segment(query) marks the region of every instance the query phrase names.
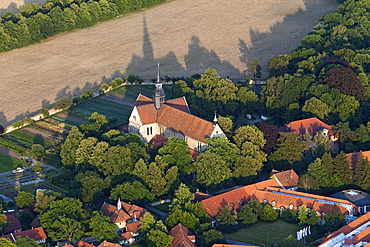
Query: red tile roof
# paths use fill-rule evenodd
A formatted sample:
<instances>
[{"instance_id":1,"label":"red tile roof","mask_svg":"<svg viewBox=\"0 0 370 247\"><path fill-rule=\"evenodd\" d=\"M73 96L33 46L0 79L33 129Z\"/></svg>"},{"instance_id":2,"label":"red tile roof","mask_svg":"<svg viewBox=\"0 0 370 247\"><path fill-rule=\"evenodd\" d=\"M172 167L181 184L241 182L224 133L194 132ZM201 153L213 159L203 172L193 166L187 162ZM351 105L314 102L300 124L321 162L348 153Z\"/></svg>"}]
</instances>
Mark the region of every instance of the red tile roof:
<instances>
[{"instance_id":1,"label":"red tile roof","mask_svg":"<svg viewBox=\"0 0 370 247\"><path fill-rule=\"evenodd\" d=\"M183 98L180 98L169 100L166 101L165 104L190 114L190 110L189 108L186 100L185 97L181 97Z\"/></svg>"},{"instance_id":2,"label":"red tile roof","mask_svg":"<svg viewBox=\"0 0 370 247\"><path fill-rule=\"evenodd\" d=\"M107 242L108 241L104 241L97 247L121 247L121 245L113 243Z\"/></svg>"},{"instance_id":3,"label":"red tile roof","mask_svg":"<svg viewBox=\"0 0 370 247\"><path fill-rule=\"evenodd\" d=\"M146 211L145 209L135 205L123 202L121 202L121 210L117 210L117 207L112 205L105 202L104 202L102 206L101 211L104 215L110 218L110 222L115 223L119 223L124 222L129 219L133 219L134 218L139 219L143 216Z\"/></svg>"},{"instance_id":4,"label":"red tile roof","mask_svg":"<svg viewBox=\"0 0 370 247\"><path fill-rule=\"evenodd\" d=\"M192 156L193 161L195 161L200 154L201 153L190 148L189 149L189 150Z\"/></svg>"},{"instance_id":5,"label":"red tile roof","mask_svg":"<svg viewBox=\"0 0 370 247\"><path fill-rule=\"evenodd\" d=\"M168 128L171 128L185 135L201 141L206 143L206 139L210 137L211 134L214 129L214 125L210 122L190 114L180 108L173 107L174 104L163 104L159 110L155 110L154 104L146 104L144 105L137 105L137 110L139 114L141 121L143 125L150 124L155 122ZM177 98L174 102L181 102Z\"/></svg>"},{"instance_id":6,"label":"red tile roof","mask_svg":"<svg viewBox=\"0 0 370 247\"><path fill-rule=\"evenodd\" d=\"M134 106L138 106L142 105L151 104L153 103L153 99L149 98L150 97L145 96L140 93L137 98L135 103Z\"/></svg>"},{"instance_id":7,"label":"red tile roof","mask_svg":"<svg viewBox=\"0 0 370 247\"><path fill-rule=\"evenodd\" d=\"M246 245L239 245L225 244L215 244L211 247L246 247ZM254 246L257 247L259 246Z\"/></svg>"},{"instance_id":8,"label":"red tile roof","mask_svg":"<svg viewBox=\"0 0 370 247\"><path fill-rule=\"evenodd\" d=\"M126 225L126 230L134 233L138 233L138 228L140 225L140 221L137 221Z\"/></svg>"},{"instance_id":9,"label":"red tile roof","mask_svg":"<svg viewBox=\"0 0 370 247\"><path fill-rule=\"evenodd\" d=\"M304 119L291 122L286 125L286 130L291 132L297 135L303 135L307 132L311 135L313 135L324 128L330 131L332 130L332 129L331 125L328 125L323 122L314 116L313 118Z\"/></svg>"},{"instance_id":10,"label":"red tile roof","mask_svg":"<svg viewBox=\"0 0 370 247\"><path fill-rule=\"evenodd\" d=\"M169 247L177 247L181 246L192 247L196 247L196 244L191 241L192 238L193 240L194 234L191 232L184 226L180 223L179 224L172 228L170 232L170 234L173 238L172 242Z\"/></svg>"},{"instance_id":11,"label":"red tile roof","mask_svg":"<svg viewBox=\"0 0 370 247\"><path fill-rule=\"evenodd\" d=\"M213 195L211 195L197 191L194 195L195 195L195 201L201 202L200 201L213 197L211 196Z\"/></svg>"},{"instance_id":12,"label":"red tile roof","mask_svg":"<svg viewBox=\"0 0 370 247\"><path fill-rule=\"evenodd\" d=\"M123 233L118 237L122 240L128 240L132 238L133 238L133 236L131 232L126 232L124 233Z\"/></svg>"},{"instance_id":13,"label":"red tile roof","mask_svg":"<svg viewBox=\"0 0 370 247\"><path fill-rule=\"evenodd\" d=\"M27 237L36 241L38 241L43 240L47 238L46 234L42 227L38 227L33 229L27 230L20 232L13 233L6 235L0 236L2 238L7 238L15 242L12 236L14 236L15 239L20 236L25 238Z\"/></svg>"},{"instance_id":14,"label":"red tile roof","mask_svg":"<svg viewBox=\"0 0 370 247\"><path fill-rule=\"evenodd\" d=\"M297 187L299 178L299 177L292 169L290 170L289 170L281 172L276 172L274 175L274 177L278 180L279 184L283 186L284 188L289 189L295 187Z\"/></svg>"},{"instance_id":15,"label":"red tile roof","mask_svg":"<svg viewBox=\"0 0 370 247\"><path fill-rule=\"evenodd\" d=\"M164 137L157 134L148 142L148 146L151 147L153 145L157 147L161 146L162 145L168 141L168 139Z\"/></svg>"},{"instance_id":16,"label":"red tile roof","mask_svg":"<svg viewBox=\"0 0 370 247\"><path fill-rule=\"evenodd\" d=\"M330 241L341 234L347 235L353 231L354 230L369 222L370 220L370 212L363 215L361 216L355 220L342 227L328 236L324 240L319 246L321 246ZM362 231L358 233L354 236L352 236L354 241L361 241L361 239L368 239L368 236L370 236L369 227L367 227L364 232ZM370 241L370 239L368 240L365 241ZM359 242L355 243L356 244Z\"/></svg>"},{"instance_id":17,"label":"red tile roof","mask_svg":"<svg viewBox=\"0 0 370 247\"><path fill-rule=\"evenodd\" d=\"M18 230L22 230L22 227L18 219L19 218L16 218L13 214L9 214L7 213L6 215L8 223L9 223L9 225L6 231L9 232L13 232Z\"/></svg>"},{"instance_id":18,"label":"red tile roof","mask_svg":"<svg viewBox=\"0 0 370 247\"><path fill-rule=\"evenodd\" d=\"M274 207L277 208L283 207L287 209L292 205L295 210L297 210L299 206L304 205L321 213L328 213L332 211L338 211L348 215L349 212L342 204L348 205L348 207L357 208L353 203L345 200L327 197L284 189L281 185L286 182L280 182L281 178L285 178L285 175L290 174L292 179L288 179L289 183L288 185L295 188L298 184L298 177L293 170L291 171L287 171L275 174L275 178L267 180L240 188L202 200L201 202L204 208L211 217L214 220L222 207L227 206L236 211L240 209L241 206L251 200L256 199L261 203L266 200L269 204L275 203Z\"/></svg>"},{"instance_id":19,"label":"red tile roof","mask_svg":"<svg viewBox=\"0 0 370 247\"><path fill-rule=\"evenodd\" d=\"M81 240L77 243L76 247L94 247L94 245L92 244L90 244Z\"/></svg>"}]
</instances>

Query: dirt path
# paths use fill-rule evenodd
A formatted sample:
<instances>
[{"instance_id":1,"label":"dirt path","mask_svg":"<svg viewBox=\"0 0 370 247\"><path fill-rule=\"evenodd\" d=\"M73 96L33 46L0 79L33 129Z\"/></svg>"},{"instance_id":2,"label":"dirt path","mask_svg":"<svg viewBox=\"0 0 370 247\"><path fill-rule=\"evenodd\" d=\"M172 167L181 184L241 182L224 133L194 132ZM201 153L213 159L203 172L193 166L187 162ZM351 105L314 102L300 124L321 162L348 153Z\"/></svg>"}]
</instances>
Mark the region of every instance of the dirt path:
<instances>
[{"instance_id":1,"label":"dirt path","mask_svg":"<svg viewBox=\"0 0 370 247\"><path fill-rule=\"evenodd\" d=\"M267 62L272 56L290 52L299 45L300 41L315 25L314 19L336 10L333 0L234 0L227 3L223 0L175 0L139 13L132 14L103 23L90 28L60 35L38 44L6 53L0 54L1 71L0 76L0 85L3 93L0 98L0 124L5 125L30 115L44 107L49 107L55 100L67 95L79 95L84 89L95 89L102 81L129 73L141 76L147 79L155 78L157 62L161 64L161 76L187 76L197 73L201 73L208 68L215 68L221 76L244 79L246 66L252 58L258 58L263 69L263 76L267 75Z\"/></svg>"}]
</instances>

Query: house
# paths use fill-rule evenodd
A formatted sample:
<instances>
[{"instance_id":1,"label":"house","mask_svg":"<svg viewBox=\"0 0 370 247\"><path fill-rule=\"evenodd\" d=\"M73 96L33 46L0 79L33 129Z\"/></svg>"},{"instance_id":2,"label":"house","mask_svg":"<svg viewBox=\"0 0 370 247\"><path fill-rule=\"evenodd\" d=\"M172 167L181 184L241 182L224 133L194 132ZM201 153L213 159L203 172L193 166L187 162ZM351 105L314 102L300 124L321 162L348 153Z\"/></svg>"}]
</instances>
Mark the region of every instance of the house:
<instances>
[{"instance_id":1,"label":"house","mask_svg":"<svg viewBox=\"0 0 370 247\"><path fill-rule=\"evenodd\" d=\"M327 197L295 191L287 188L294 188L298 186L298 176L293 170L289 170L279 173L275 173L274 177L264 181L249 185L221 194L201 200L202 205L213 221L216 222L218 214L224 206L228 206L230 210L235 212L239 211L241 207L250 201L255 199L262 203L267 203L271 204L273 208L283 210L285 209L298 210L299 206L304 205L310 210L312 209L317 210L319 214L323 215L332 211L339 211L346 215L351 216L357 212L357 206L346 200Z\"/></svg>"},{"instance_id":2,"label":"house","mask_svg":"<svg viewBox=\"0 0 370 247\"><path fill-rule=\"evenodd\" d=\"M7 235L0 236L0 238L7 238L13 241L14 242L16 242L17 238L21 236L22 237L26 238L27 237L34 240L38 243L45 243L47 237L45 232L42 227L38 227L40 228L36 228L24 231L19 232L11 233Z\"/></svg>"},{"instance_id":3,"label":"house","mask_svg":"<svg viewBox=\"0 0 370 247\"><path fill-rule=\"evenodd\" d=\"M170 234L173 238L173 239L169 247L181 247L185 246L190 247L194 247L198 246L195 243L195 235L184 226L180 223L179 224L172 228L170 232Z\"/></svg>"},{"instance_id":4,"label":"house","mask_svg":"<svg viewBox=\"0 0 370 247\"><path fill-rule=\"evenodd\" d=\"M339 151L338 137L334 135L334 133L331 125L328 125L323 122L314 116L313 118L309 118L290 122L281 128L280 127L279 131L284 132L289 132L293 133L298 136L303 137L306 133L310 135L312 139L315 135L319 134L321 134L326 137L327 137L330 142L330 145L333 152L336 153Z\"/></svg>"},{"instance_id":5,"label":"house","mask_svg":"<svg viewBox=\"0 0 370 247\"><path fill-rule=\"evenodd\" d=\"M356 205L358 209L358 213L364 214L365 213L370 212L370 195L367 193L363 191L355 189L348 189L336 193L331 195L330 196L330 197L335 198L346 200Z\"/></svg>"},{"instance_id":6,"label":"house","mask_svg":"<svg viewBox=\"0 0 370 247\"><path fill-rule=\"evenodd\" d=\"M94 247L94 245L81 240L77 243L76 247Z\"/></svg>"},{"instance_id":7,"label":"house","mask_svg":"<svg viewBox=\"0 0 370 247\"><path fill-rule=\"evenodd\" d=\"M121 245L113 243L111 243L107 241L103 241L100 245L97 246L100 247L121 247Z\"/></svg>"},{"instance_id":8,"label":"house","mask_svg":"<svg viewBox=\"0 0 370 247\"><path fill-rule=\"evenodd\" d=\"M139 234L138 232L138 228L140 225L140 221L136 221L126 225L126 226L125 232L119 235L120 244L126 244L124 245L130 244L136 241Z\"/></svg>"},{"instance_id":9,"label":"house","mask_svg":"<svg viewBox=\"0 0 370 247\"><path fill-rule=\"evenodd\" d=\"M8 229L7 227L6 232L10 232L14 233L16 232L20 232L22 231L22 227L18 219L14 214L15 213L6 213L7 221L9 224Z\"/></svg>"},{"instance_id":10,"label":"house","mask_svg":"<svg viewBox=\"0 0 370 247\"><path fill-rule=\"evenodd\" d=\"M206 139L216 137L226 137L223 131L217 123L217 118L215 118L213 123L192 115L189 108L185 97L165 101L165 92L161 84L158 68L157 83L153 95L153 99L140 94L137 98L133 109L129 118L128 132L133 132L139 134L145 143L162 143L164 140L158 140L158 136L166 138L175 137L185 140L190 148L196 151L200 152L206 149L207 146Z\"/></svg>"},{"instance_id":11,"label":"house","mask_svg":"<svg viewBox=\"0 0 370 247\"><path fill-rule=\"evenodd\" d=\"M322 243L317 246L322 247L330 247L334 246L338 247L345 246L370 246L370 213L366 214L361 216L355 220L342 227L325 238Z\"/></svg>"},{"instance_id":12,"label":"house","mask_svg":"<svg viewBox=\"0 0 370 247\"><path fill-rule=\"evenodd\" d=\"M101 211L103 215L109 217L111 223L115 223L117 226L118 230L122 229L125 230L126 225L127 225L133 222L139 221L140 218L144 215L146 211L144 208L128 203L122 202L118 199L117 206L112 205L108 203L104 202L102 206Z\"/></svg>"}]
</instances>

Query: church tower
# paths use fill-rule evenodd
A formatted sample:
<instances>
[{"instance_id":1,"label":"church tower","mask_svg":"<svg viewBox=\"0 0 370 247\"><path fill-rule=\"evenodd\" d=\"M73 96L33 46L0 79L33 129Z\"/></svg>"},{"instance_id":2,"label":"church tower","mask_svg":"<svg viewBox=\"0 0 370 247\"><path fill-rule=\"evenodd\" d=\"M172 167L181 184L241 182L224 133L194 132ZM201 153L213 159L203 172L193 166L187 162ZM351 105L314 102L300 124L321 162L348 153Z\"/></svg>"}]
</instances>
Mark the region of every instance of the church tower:
<instances>
[{"instance_id":1,"label":"church tower","mask_svg":"<svg viewBox=\"0 0 370 247\"><path fill-rule=\"evenodd\" d=\"M158 64L158 69L157 78L156 87L153 93L153 97L154 105L157 111L158 110L159 110L164 102L165 102L165 92L162 86L159 69L159 62Z\"/></svg>"}]
</instances>

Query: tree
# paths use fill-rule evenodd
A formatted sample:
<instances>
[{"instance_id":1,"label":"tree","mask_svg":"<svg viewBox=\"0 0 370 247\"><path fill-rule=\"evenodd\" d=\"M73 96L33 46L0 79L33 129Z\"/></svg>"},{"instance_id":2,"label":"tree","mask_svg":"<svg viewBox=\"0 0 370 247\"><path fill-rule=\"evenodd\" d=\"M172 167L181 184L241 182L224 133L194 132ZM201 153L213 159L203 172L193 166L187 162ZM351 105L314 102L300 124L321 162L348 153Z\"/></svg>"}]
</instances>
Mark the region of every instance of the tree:
<instances>
[{"instance_id":1,"label":"tree","mask_svg":"<svg viewBox=\"0 0 370 247\"><path fill-rule=\"evenodd\" d=\"M352 178L353 175L351 170L350 169L350 164L347 159L346 155L342 150L335 158L333 161L333 167L334 175L336 175L343 183L344 184L352 184L353 179Z\"/></svg>"},{"instance_id":2,"label":"tree","mask_svg":"<svg viewBox=\"0 0 370 247\"><path fill-rule=\"evenodd\" d=\"M193 201L195 196L193 195L195 194L190 191L189 187L182 183L178 186L178 188L174 193L175 199L174 199L172 204L176 203L182 206L186 204L187 202L191 202Z\"/></svg>"},{"instance_id":3,"label":"tree","mask_svg":"<svg viewBox=\"0 0 370 247\"><path fill-rule=\"evenodd\" d=\"M239 148L241 148L244 142L248 141L261 148L266 144L266 140L265 140L263 132L260 130L255 126L251 125L246 125L248 126L243 126L238 128L235 132L235 134L233 138L236 144Z\"/></svg>"},{"instance_id":4,"label":"tree","mask_svg":"<svg viewBox=\"0 0 370 247\"><path fill-rule=\"evenodd\" d=\"M162 221L156 221L152 215L148 212L146 212L140 221L140 225L138 229L140 237L140 239L148 243L149 246L157 246L156 243L157 240L159 244L164 244L163 246L169 246L167 245L171 244L166 242L170 239L164 236L168 236L168 232L166 227L163 223ZM163 237L163 240L160 240L161 237ZM157 230L155 231L153 233L153 230ZM170 243L173 240L171 239ZM163 233L159 233L159 231L161 232ZM158 246L158 247L162 246L161 245Z\"/></svg>"},{"instance_id":5,"label":"tree","mask_svg":"<svg viewBox=\"0 0 370 247\"><path fill-rule=\"evenodd\" d=\"M253 58L249 65L249 69L248 67L247 72L253 74L253 78L261 78L261 67L258 60L255 58Z\"/></svg>"},{"instance_id":6,"label":"tree","mask_svg":"<svg viewBox=\"0 0 370 247\"><path fill-rule=\"evenodd\" d=\"M218 213L217 218L218 224L223 227L232 227L232 226L237 224L237 215L232 213L229 207L227 205L223 207L222 207L220 212Z\"/></svg>"},{"instance_id":7,"label":"tree","mask_svg":"<svg viewBox=\"0 0 370 247\"><path fill-rule=\"evenodd\" d=\"M331 187L338 187L344 184L342 182L336 175L331 175L326 166L322 164L322 160L318 158L313 162L308 165L308 174L314 178L318 187L322 188Z\"/></svg>"},{"instance_id":8,"label":"tree","mask_svg":"<svg viewBox=\"0 0 370 247\"><path fill-rule=\"evenodd\" d=\"M171 228L175 226L180 223L190 230L193 231L199 226L199 219L192 213L185 211L181 209L174 209L176 210L171 211L169 215L166 219L166 224Z\"/></svg>"},{"instance_id":9,"label":"tree","mask_svg":"<svg viewBox=\"0 0 370 247\"><path fill-rule=\"evenodd\" d=\"M83 133L89 136L93 136L97 134L101 134L101 133L106 131L108 121L107 121L105 116L97 113L98 112L95 112L91 114L91 115L88 119L88 123L80 125L80 129L81 129Z\"/></svg>"},{"instance_id":10,"label":"tree","mask_svg":"<svg viewBox=\"0 0 370 247\"><path fill-rule=\"evenodd\" d=\"M18 247L38 247L40 246L35 240L28 238L30 237L25 237L19 236L18 238L17 236L16 245Z\"/></svg>"},{"instance_id":11,"label":"tree","mask_svg":"<svg viewBox=\"0 0 370 247\"><path fill-rule=\"evenodd\" d=\"M200 238L202 245L200 246L204 246L209 247L213 245L214 243L223 242L224 238L222 234L223 233L219 231L214 229L210 229L210 230L203 232L202 236Z\"/></svg>"},{"instance_id":12,"label":"tree","mask_svg":"<svg viewBox=\"0 0 370 247\"><path fill-rule=\"evenodd\" d=\"M103 190L108 188L110 184L108 179L105 180L100 177L97 173L91 171L87 171L84 173L80 173L74 178L80 183L81 183L83 189L82 194L82 200L86 203L88 203L93 199L94 195L98 193L103 191Z\"/></svg>"},{"instance_id":13,"label":"tree","mask_svg":"<svg viewBox=\"0 0 370 247\"><path fill-rule=\"evenodd\" d=\"M169 235L164 232L157 229L151 229L148 234L148 239L149 241L148 246L151 247L159 247L168 246L171 244L173 237Z\"/></svg>"},{"instance_id":14,"label":"tree","mask_svg":"<svg viewBox=\"0 0 370 247\"><path fill-rule=\"evenodd\" d=\"M263 207L263 205L256 199L252 200L250 200L247 205L250 207L251 207L253 213L254 213L259 217L261 214Z\"/></svg>"},{"instance_id":15,"label":"tree","mask_svg":"<svg viewBox=\"0 0 370 247\"><path fill-rule=\"evenodd\" d=\"M307 207L305 205L301 205L300 207L299 205L299 211L298 216L299 224L302 225L306 224L308 220L308 214Z\"/></svg>"},{"instance_id":16,"label":"tree","mask_svg":"<svg viewBox=\"0 0 370 247\"><path fill-rule=\"evenodd\" d=\"M65 13L58 5L50 10L49 15L52 21L53 27L54 25L54 32L57 33L63 32L67 30L68 25L66 21L66 15Z\"/></svg>"},{"instance_id":17,"label":"tree","mask_svg":"<svg viewBox=\"0 0 370 247\"><path fill-rule=\"evenodd\" d=\"M261 211L260 218L263 221L274 221L278 218L279 214L270 204L266 203L263 207Z\"/></svg>"},{"instance_id":18,"label":"tree","mask_svg":"<svg viewBox=\"0 0 370 247\"><path fill-rule=\"evenodd\" d=\"M68 108L72 105L72 99L66 96L55 102L55 109L58 110L62 110Z\"/></svg>"},{"instance_id":19,"label":"tree","mask_svg":"<svg viewBox=\"0 0 370 247\"><path fill-rule=\"evenodd\" d=\"M31 151L34 157L35 156L37 158L41 158L43 155L44 151L44 147L42 145L38 144L33 144L31 147Z\"/></svg>"},{"instance_id":20,"label":"tree","mask_svg":"<svg viewBox=\"0 0 370 247\"><path fill-rule=\"evenodd\" d=\"M253 212L253 210L251 206L247 204L248 205L244 205L240 210L237 215L238 216L238 220L245 225L253 224L257 222L258 220L258 216L257 214Z\"/></svg>"},{"instance_id":21,"label":"tree","mask_svg":"<svg viewBox=\"0 0 370 247\"><path fill-rule=\"evenodd\" d=\"M45 117L49 117L50 113L49 115L49 110L45 108L41 108L40 111L40 112L43 116L43 117L47 118Z\"/></svg>"},{"instance_id":22,"label":"tree","mask_svg":"<svg viewBox=\"0 0 370 247\"><path fill-rule=\"evenodd\" d=\"M292 224L296 224L297 222L297 211L288 209L284 209L281 213L281 218L285 221Z\"/></svg>"},{"instance_id":23,"label":"tree","mask_svg":"<svg viewBox=\"0 0 370 247\"><path fill-rule=\"evenodd\" d=\"M49 210L42 215L41 214L40 220L42 227L44 227L53 241L66 240L72 241L77 239L84 235L84 227L81 222L83 213L82 207L82 203L77 199L66 197L61 200L54 201L50 203Z\"/></svg>"},{"instance_id":24,"label":"tree","mask_svg":"<svg viewBox=\"0 0 370 247\"><path fill-rule=\"evenodd\" d=\"M331 110L327 104L323 102L319 99L315 97L309 98L311 99L306 100L304 105L302 108L303 111L310 112L315 115L321 119L325 119L331 111Z\"/></svg>"},{"instance_id":25,"label":"tree","mask_svg":"<svg viewBox=\"0 0 370 247\"><path fill-rule=\"evenodd\" d=\"M89 226L91 230L88 234L94 237L97 237L98 241L100 242L104 240L112 241L116 240L117 236L115 233L116 225L112 223L109 223L109 218L105 216L103 216L101 212L94 211L92 217L89 222Z\"/></svg>"},{"instance_id":26,"label":"tree","mask_svg":"<svg viewBox=\"0 0 370 247\"><path fill-rule=\"evenodd\" d=\"M300 141L294 133L281 132L276 151L274 152L270 155L270 159L275 161L284 160L288 161L291 164L302 160L303 148L302 142Z\"/></svg>"},{"instance_id":27,"label":"tree","mask_svg":"<svg viewBox=\"0 0 370 247\"><path fill-rule=\"evenodd\" d=\"M192 160L192 157L187 144L185 140L181 140L176 138L177 137L172 137L158 150L158 154L162 156L164 162L174 165L178 166L180 170L184 170L185 166L189 164Z\"/></svg>"},{"instance_id":28,"label":"tree","mask_svg":"<svg viewBox=\"0 0 370 247\"><path fill-rule=\"evenodd\" d=\"M355 169L354 176L354 183L358 186L365 190L369 190L370 188L370 167L369 162L366 157L366 159L361 155L358 157L358 161Z\"/></svg>"},{"instance_id":29,"label":"tree","mask_svg":"<svg viewBox=\"0 0 370 247\"><path fill-rule=\"evenodd\" d=\"M231 118L229 117L218 116L217 118L218 122L219 125L226 135L230 135L232 133L233 127L233 122Z\"/></svg>"},{"instance_id":30,"label":"tree","mask_svg":"<svg viewBox=\"0 0 370 247\"><path fill-rule=\"evenodd\" d=\"M259 123L257 127L262 131L266 141L266 143L263 148L262 150L269 154L275 149L278 143L279 133L276 126L263 122L264 123Z\"/></svg>"},{"instance_id":31,"label":"tree","mask_svg":"<svg viewBox=\"0 0 370 247\"><path fill-rule=\"evenodd\" d=\"M84 136L79 130L76 126L73 126L71 130L62 147L60 155L62 159L62 163L67 166L70 166L74 164L76 159L76 152Z\"/></svg>"},{"instance_id":32,"label":"tree","mask_svg":"<svg viewBox=\"0 0 370 247\"><path fill-rule=\"evenodd\" d=\"M317 211L313 209L312 209L309 214L309 219L308 217L307 224L310 225L317 225L319 222L321 218L322 217L317 216Z\"/></svg>"},{"instance_id":33,"label":"tree","mask_svg":"<svg viewBox=\"0 0 370 247\"><path fill-rule=\"evenodd\" d=\"M126 182L122 184L117 185L116 187L111 190L111 194L110 199L116 200L119 198L123 200L135 202L140 202L140 201L145 199L152 200L153 196L147 188L139 181L136 180L132 182Z\"/></svg>"},{"instance_id":34,"label":"tree","mask_svg":"<svg viewBox=\"0 0 370 247\"><path fill-rule=\"evenodd\" d=\"M197 182L204 185L208 187L210 186L214 186L218 184L231 177L232 173L228 166L221 156L217 154L209 152L202 152L199 156L194 164L195 169L197 173Z\"/></svg>"},{"instance_id":35,"label":"tree","mask_svg":"<svg viewBox=\"0 0 370 247\"><path fill-rule=\"evenodd\" d=\"M16 247L18 246L9 239L5 238L4 238L0 238L0 247Z\"/></svg>"},{"instance_id":36,"label":"tree","mask_svg":"<svg viewBox=\"0 0 370 247\"><path fill-rule=\"evenodd\" d=\"M57 199L59 199L63 196L60 193L51 191L43 190L38 190L36 193L36 202L34 208L35 211L42 215L45 211L46 212L49 207L51 203Z\"/></svg>"},{"instance_id":37,"label":"tree","mask_svg":"<svg viewBox=\"0 0 370 247\"><path fill-rule=\"evenodd\" d=\"M15 199L18 207L20 208L24 208L24 207L32 205L34 203L35 197L34 195L28 192L22 191L21 191Z\"/></svg>"}]
</instances>

